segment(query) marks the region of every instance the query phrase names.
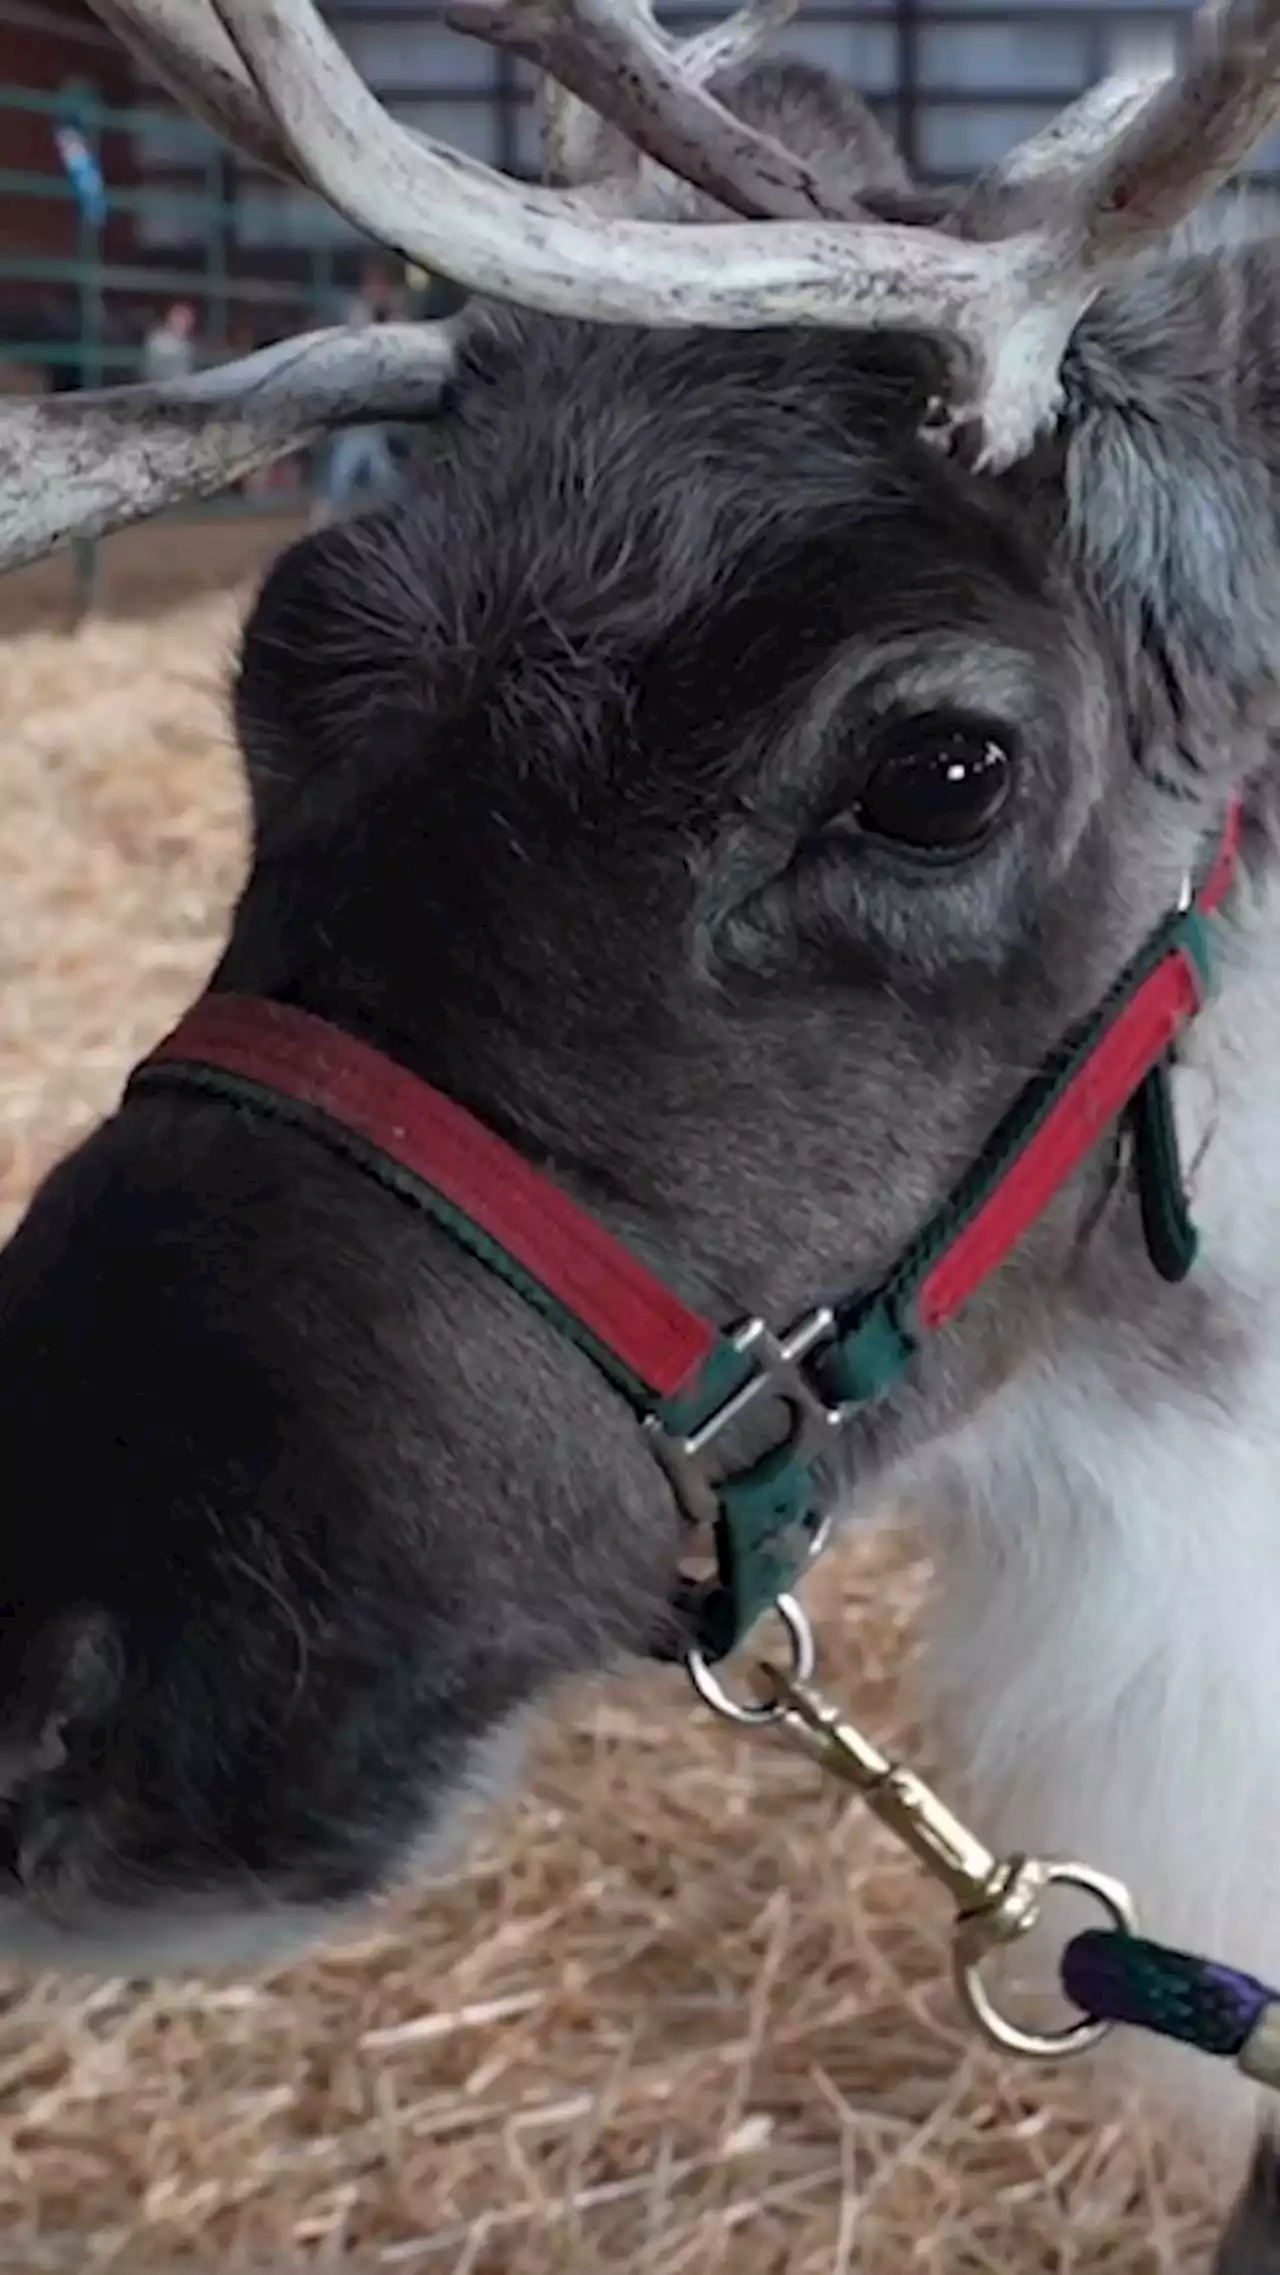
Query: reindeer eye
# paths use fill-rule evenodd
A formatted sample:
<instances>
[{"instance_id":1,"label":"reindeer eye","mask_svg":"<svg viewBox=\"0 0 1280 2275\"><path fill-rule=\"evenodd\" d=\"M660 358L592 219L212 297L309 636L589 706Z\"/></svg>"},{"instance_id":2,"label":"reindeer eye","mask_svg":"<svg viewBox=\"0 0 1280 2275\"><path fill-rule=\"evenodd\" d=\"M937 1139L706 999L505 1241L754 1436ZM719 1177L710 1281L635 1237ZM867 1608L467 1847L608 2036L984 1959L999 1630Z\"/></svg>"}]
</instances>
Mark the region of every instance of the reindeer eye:
<instances>
[{"instance_id":1,"label":"reindeer eye","mask_svg":"<svg viewBox=\"0 0 1280 2275\"><path fill-rule=\"evenodd\" d=\"M972 849L989 832L1012 791L1015 753L1007 733L976 717L938 714L896 721L876 735L871 749L872 765L854 816L863 832L915 851L942 854Z\"/></svg>"}]
</instances>

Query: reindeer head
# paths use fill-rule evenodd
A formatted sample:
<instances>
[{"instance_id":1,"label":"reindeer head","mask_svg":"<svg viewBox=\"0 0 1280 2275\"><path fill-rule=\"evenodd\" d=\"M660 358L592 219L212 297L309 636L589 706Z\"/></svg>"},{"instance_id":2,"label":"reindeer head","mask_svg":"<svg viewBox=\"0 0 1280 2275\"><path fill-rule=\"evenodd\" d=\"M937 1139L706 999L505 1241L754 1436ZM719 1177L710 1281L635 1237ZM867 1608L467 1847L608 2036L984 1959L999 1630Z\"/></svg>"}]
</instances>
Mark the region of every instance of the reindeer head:
<instances>
[{"instance_id":1,"label":"reindeer head","mask_svg":"<svg viewBox=\"0 0 1280 2275\"><path fill-rule=\"evenodd\" d=\"M194 109L403 253L450 271L488 296L450 326L317 335L173 387L3 409L0 527L9 561L211 487L344 417L429 417L432 447L412 496L294 546L269 575L246 629L235 704L256 819L252 867L214 986L313 1012L436 1085L556 1180L708 1317L788 1317L883 1270L966 1166L1013 1095L1169 907L1268 730L1276 578L1264 379L1222 349L1226 317L1257 333L1274 285L1269 253L1152 262L1169 228L1231 169L1280 107L1274 25L1240 3L1199 24L1187 67L1162 83L1099 90L963 200L917 200L856 99L798 67L744 67L777 9L762 5L682 51L611 0L465 0L465 24L534 57L578 97L553 119L566 190L525 189L406 135L379 111L302 0L100 0ZM48 1179L0 1265L0 1477L10 1515L0 1676L0 1948L25 1957L203 1963L311 1931L421 1854L559 1679L671 1645L684 1527L668 1482L623 1402L585 1356L430 1222L300 1131L219 1099L140 1092ZM1100 1156L1062 1192L986 1298L844 1436L849 1478L872 1491L1050 1341L1087 1271L1142 1276L1123 1224L1080 1260L1108 1162Z\"/></svg>"}]
</instances>

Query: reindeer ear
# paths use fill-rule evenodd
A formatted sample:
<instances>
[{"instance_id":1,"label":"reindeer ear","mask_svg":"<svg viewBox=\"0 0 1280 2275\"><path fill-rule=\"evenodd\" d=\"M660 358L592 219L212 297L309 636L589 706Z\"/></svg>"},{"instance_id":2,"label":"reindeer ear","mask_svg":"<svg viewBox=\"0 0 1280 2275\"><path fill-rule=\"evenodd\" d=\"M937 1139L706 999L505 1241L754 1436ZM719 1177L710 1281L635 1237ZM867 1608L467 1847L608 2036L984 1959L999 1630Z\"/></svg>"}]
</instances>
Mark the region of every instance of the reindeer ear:
<instances>
[{"instance_id":1,"label":"reindeer ear","mask_svg":"<svg viewBox=\"0 0 1280 2275\"><path fill-rule=\"evenodd\" d=\"M101 1720L120 1693L124 1667L123 1647L117 1626L108 1613L96 1607L81 1607L55 1616L31 1636L6 1638L0 1650L0 1799L11 1799L25 1784L62 1766L70 1737L78 1726L88 1727Z\"/></svg>"},{"instance_id":2,"label":"reindeer ear","mask_svg":"<svg viewBox=\"0 0 1280 2275\"><path fill-rule=\"evenodd\" d=\"M356 729L364 727L366 743L380 683L364 621L369 591L390 573L357 522L338 521L301 537L274 561L263 580L243 630L233 698L236 725L257 829L288 808L301 788L361 741Z\"/></svg>"},{"instance_id":3,"label":"reindeer ear","mask_svg":"<svg viewBox=\"0 0 1280 2275\"><path fill-rule=\"evenodd\" d=\"M1275 539L1266 391L1241 364L1264 331L1270 267L1241 256L1239 215L1228 219L1218 244L1204 221L1191 250L1155 260L1106 292L1079 326L1063 369L1068 398L1061 430L1033 461L1010 471L1009 482L1052 507L1059 542L1097 607L1127 684L1135 723L1150 722L1196 775L1250 770L1275 709L1275 628L1280 565Z\"/></svg>"}]
</instances>

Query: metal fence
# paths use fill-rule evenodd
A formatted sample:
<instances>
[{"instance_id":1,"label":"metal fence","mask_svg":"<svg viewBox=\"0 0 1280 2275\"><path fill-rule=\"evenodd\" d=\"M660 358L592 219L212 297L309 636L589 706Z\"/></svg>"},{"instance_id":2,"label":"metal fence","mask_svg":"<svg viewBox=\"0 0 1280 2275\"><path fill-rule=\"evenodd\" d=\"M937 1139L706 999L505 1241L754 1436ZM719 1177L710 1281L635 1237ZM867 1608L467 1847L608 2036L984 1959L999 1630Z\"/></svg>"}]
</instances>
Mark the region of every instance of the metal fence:
<instances>
[{"instance_id":1,"label":"metal fence","mask_svg":"<svg viewBox=\"0 0 1280 2275\"><path fill-rule=\"evenodd\" d=\"M182 297L202 311L201 335L211 354L227 350L237 329L272 334L295 316L300 329L314 310L333 303L332 250L319 244L310 252L305 278L295 285L238 271L229 258L236 234L236 212L224 148L200 129L202 182L195 190L113 181L103 148L111 136L133 137L152 130L157 114L102 105L90 89L73 87L52 94L0 85L0 147L7 117L17 112L48 118L50 163L47 171L0 169L0 199L7 205L12 236L22 208L61 205L74 213L74 250L68 254L0 252L0 302L4 355L59 379L68 372L81 387L135 374L141 328L158 303ZM112 239L123 235L148 247L151 220L160 212L181 224L186 257L175 267L151 259L112 258ZM105 178L102 201L85 199L57 160L56 129L74 127ZM70 338L57 336L66 311L74 312ZM33 226L33 240L46 234Z\"/></svg>"}]
</instances>

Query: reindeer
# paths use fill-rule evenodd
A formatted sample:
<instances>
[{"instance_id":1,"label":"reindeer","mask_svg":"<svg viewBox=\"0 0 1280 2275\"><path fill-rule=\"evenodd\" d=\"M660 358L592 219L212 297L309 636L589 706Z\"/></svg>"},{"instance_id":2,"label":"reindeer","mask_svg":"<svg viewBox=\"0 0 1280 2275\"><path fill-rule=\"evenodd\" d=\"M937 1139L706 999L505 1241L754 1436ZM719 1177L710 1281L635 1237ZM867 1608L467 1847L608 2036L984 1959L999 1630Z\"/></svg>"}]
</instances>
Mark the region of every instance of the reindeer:
<instances>
[{"instance_id":1,"label":"reindeer","mask_svg":"<svg viewBox=\"0 0 1280 2275\"><path fill-rule=\"evenodd\" d=\"M8 565L212 490L352 417L422 421L432 441L410 498L294 544L268 573L244 631L234 703L255 821L251 868L208 994L38 1193L0 1263L0 1468L10 1520L0 1678L0 1950L27 1964L211 1967L293 1949L451 1840L467 1793L516 1774L529 1717L568 1678L694 1647L712 1668L762 1612L827 1514L849 1524L904 1496L929 1516L940 1566L927 1687L988 1826L1122 1874L1170 1936L1275 1976L1280 1920L1260 1849L1280 1814L1280 804L1273 748L1280 694L1280 244L1265 209L1199 213L1280 112L1280 7L1238 0L1202 14L1176 67L1103 85L968 191L920 192L852 92L757 52L786 10L770 0L679 47L625 0L457 0L453 20L547 72L552 183L526 187L412 136L384 114L304 0L96 0L164 82L234 144L477 296L448 324L311 335L172 386L2 406L0 560ZM904 1267L1022 1101L1187 911L1236 833L1215 995L1201 1002L1188 950L1158 1004L1158 1047L1103 1084L1091 1044L1067 1149L997 1238L987 1208L949 1302L906 1305ZM1275 2164L1263 2147L1222 2248L1225 2275L1276 2264ZM1249 2139L1257 2097L1173 2056L1165 2078L1215 2138ZM821 1503L788 1502L791 1449L756 1390L801 1415ZM731 1524L721 1424L732 1408L755 1463ZM1171 1110L1195 1162L1196 1265L1171 1161ZM682 1580L703 1518L720 1528L715 1582Z\"/></svg>"}]
</instances>

